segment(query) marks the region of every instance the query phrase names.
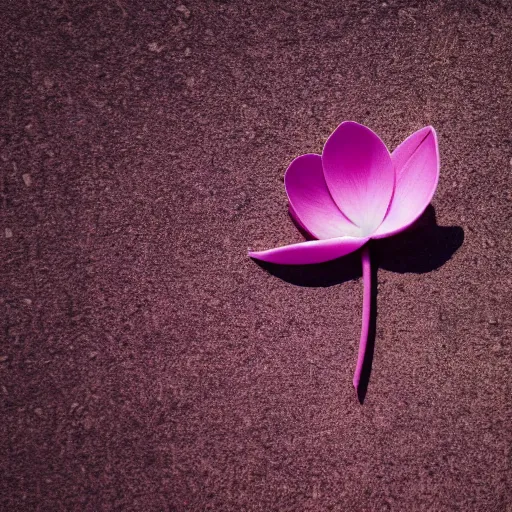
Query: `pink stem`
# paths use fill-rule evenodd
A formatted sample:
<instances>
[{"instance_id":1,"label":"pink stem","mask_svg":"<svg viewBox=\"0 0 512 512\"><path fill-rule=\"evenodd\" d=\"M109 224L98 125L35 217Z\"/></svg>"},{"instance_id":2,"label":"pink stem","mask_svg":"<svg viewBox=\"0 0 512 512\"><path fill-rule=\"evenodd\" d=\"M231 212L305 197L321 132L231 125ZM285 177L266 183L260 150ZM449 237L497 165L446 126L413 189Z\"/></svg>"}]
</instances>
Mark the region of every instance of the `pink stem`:
<instances>
[{"instance_id":1,"label":"pink stem","mask_svg":"<svg viewBox=\"0 0 512 512\"><path fill-rule=\"evenodd\" d=\"M362 262L363 284L364 285L363 296L362 324L360 342L357 362L353 380L353 385L357 391L359 385L365 357L367 346L369 331L371 312L371 265L369 244L366 244L362 250Z\"/></svg>"}]
</instances>

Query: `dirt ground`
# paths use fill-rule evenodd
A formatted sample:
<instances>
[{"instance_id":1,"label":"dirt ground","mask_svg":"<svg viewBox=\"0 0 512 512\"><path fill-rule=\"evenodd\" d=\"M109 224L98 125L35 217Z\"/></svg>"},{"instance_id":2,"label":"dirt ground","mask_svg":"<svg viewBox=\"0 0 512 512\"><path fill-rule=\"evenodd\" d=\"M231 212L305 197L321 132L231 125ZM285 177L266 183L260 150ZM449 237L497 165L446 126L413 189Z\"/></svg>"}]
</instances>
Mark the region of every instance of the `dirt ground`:
<instances>
[{"instance_id":1,"label":"dirt ground","mask_svg":"<svg viewBox=\"0 0 512 512\"><path fill-rule=\"evenodd\" d=\"M512 68L511 62L512 6L508 1L255 1L72 0L3 1L0 23L0 151L1 161L0 510L10 511L225 511L229 512L370 511L500 512L512 510L511 464L511 278ZM320 150L331 131L347 118L370 126L392 150L410 133L430 123L438 131L442 175L432 205L413 231L371 247L378 281L376 336L372 371L364 404L359 404L351 382L358 348L362 295L358 255L315 267L280 268L259 265L247 257L247 248L264 249L304 239L289 218L282 174L294 156Z\"/></svg>"}]
</instances>

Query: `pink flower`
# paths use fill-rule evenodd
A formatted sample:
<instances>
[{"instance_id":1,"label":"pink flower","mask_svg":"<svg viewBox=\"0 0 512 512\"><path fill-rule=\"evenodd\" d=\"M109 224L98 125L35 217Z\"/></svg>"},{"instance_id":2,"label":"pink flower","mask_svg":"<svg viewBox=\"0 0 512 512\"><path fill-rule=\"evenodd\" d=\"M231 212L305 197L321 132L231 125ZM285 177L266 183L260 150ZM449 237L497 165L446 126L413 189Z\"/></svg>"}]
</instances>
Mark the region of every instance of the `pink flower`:
<instances>
[{"instance_id":1,"label":"pink flower","mask_svg":"<svg viewBox=\"0 0 512 512\"><path fill-rule=\"evenodd\" d=\"M338 258L362 248L363 277L364 281L363 322L358 360L354 377L354 386L358 389L366 347L370 317L370 256L367 243L370 239L390 237L405 230L423 213L433 197L439 179L439 156L436 132L431 126L425 127L412 134L390 154L381 139L370 129L357 123L349 121L341 124L329 137L321 155L307 154L294 159L285 173L285 186L290 204L290 212L302 228L317 239L258 252L249 251L249 256L263 261L280 264L302 264L319 263Z\"/></svg>"}]
</instances>

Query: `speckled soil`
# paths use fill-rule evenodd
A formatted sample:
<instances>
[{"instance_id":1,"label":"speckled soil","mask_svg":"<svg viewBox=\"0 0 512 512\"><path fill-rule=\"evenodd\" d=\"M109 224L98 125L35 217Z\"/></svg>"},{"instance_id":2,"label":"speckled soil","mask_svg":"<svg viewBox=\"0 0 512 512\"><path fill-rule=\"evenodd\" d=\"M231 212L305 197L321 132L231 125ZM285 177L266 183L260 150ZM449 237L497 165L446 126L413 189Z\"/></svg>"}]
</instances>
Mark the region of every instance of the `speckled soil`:
<instances>
[{"instance_id":1,"label":"speckled soil","mask_svg":"<svg viewBox=\"0 0 512 512\"><path fill-rule=\"evenodd\" d=\"M0 509L4 511L262 511L368 511L501 512L512 510L511 465L511 268L512 76L511 67L512 5L505 1L221 1L49 0L3 1L0 23L0 146L1 164ZM371 126L392 149L411 132L430 123L438 132L442 164L440 184L430 209L412 232L372 247L378 282L378 311L373 368L364 405L359 404L351 384L359 336L362 293L358 255L314 268L263 268L246 257L247 248L261 249L303 240L288 215L282 175L291 159L305 152L319 152L331 131L346 118Z\"/></svg>"}]
</instances>

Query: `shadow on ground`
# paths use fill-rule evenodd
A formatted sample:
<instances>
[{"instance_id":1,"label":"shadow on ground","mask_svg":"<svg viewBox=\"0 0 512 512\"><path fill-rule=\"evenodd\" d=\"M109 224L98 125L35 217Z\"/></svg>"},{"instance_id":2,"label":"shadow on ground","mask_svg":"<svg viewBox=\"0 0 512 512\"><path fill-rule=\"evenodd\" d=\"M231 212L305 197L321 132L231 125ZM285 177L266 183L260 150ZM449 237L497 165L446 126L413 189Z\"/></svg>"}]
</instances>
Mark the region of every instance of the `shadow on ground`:
<instances>
[{"instance_id":1,"label":"shadow on ground","mask_svg":"<svg viewBox=\"0 0 512 512\"><path fill-rule=\"evenodd\" d=\"M464 240L464 230L458 226L445 227L437 225L434 207L429 206L418 220L407 231L386 239L371 240L372 274L372 313L368 343L358 394L359 402L363 403L367 392L372 366L376 331L377 309L377 274L378 268L400 273L425 273L438 269L448 261L461 246ZM253 260L261 267L273 275L291 284L307 287L328 287L361 277L362 273L360 250L344 257L326 263L310 265L279 265ZM308 238L301 228L297 226L300 231Z\"/></svg>"}]
</instances>

